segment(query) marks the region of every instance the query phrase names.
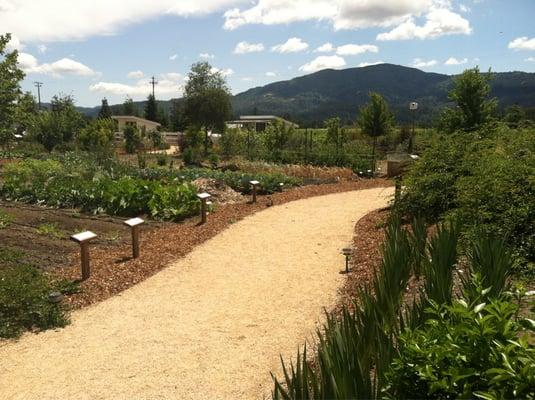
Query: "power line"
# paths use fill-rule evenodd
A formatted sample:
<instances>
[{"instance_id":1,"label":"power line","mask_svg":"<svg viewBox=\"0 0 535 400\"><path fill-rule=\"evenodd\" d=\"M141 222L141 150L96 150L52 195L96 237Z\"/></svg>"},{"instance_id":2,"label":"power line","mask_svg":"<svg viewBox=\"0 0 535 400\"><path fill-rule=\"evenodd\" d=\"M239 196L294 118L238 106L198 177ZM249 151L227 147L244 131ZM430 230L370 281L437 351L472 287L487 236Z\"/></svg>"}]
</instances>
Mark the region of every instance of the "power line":
<instances>
[{"instance_id":1,"label":"power line","mask_svg":"<svg viewBox=\"0 0 535 400\"><path fill-rule=\"evenodd\" d=\"M158 84L158 81L156 81L154 76L153 75L150 82L149 82L152 86L152 93L154 99L155 97L155 85Z\"/></svg>"},{"instance_id":2,"label":"power line","mask_svg":"<svg viewBox=\"0 0 535 400\"><path fill-rule=\"evenodd\" d=\"M37 87L38 95L38 109L41 110L41 104L40 89L43 84L42 82L35 81L34 84L35 87Z\"/></svg>"}]
</instances>

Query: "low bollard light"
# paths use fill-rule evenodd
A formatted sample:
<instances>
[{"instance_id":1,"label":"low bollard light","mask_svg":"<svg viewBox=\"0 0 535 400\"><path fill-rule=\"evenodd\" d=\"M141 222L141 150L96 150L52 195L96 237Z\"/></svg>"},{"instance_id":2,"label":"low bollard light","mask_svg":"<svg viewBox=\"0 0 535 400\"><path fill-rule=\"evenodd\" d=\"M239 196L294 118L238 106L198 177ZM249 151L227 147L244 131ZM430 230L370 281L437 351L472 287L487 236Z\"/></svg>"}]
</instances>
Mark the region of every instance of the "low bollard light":
<instances>
[{"instance_id":1,"label":"low bollard light","mask_svg":"<svg viewBox=\"0 0 535 400\"><path fill-rule=\"evenodd\" d=\"M139 226L145 222L143 219L139 218L133 218L128 220L127 220L123 223L131 228L132 238L132 246L133 258L138 258L140 254L139 243Z\"/></svg>"},{"instance_id":2,"label":"low bollard light","mask_svg":"<svg viewBox=\"0 0 535 400\"><path fill-rule=\"evenodd\" d=\"M70 239L80 244L81 254L81 264L82 280L87 280L90 276L90 271L89 242L93 239L97 237L97 235L90 231L85 231L71 236Z\"/></svg>"},{"instance_id":3,"label":"low bollard light","mask_svg":"<svg viewBox=\"0 0 535 400\"><path fill-rule=\"evenodd\" d=\"M256 203L257 193L257 188L260 183L260 182L256 180L253 180L249 182L251 184L252 188L252 203Z\"/></svg>"},{"instance_id":4,"label":"low bollard light","mask_svg":"<svg viewBox=\"0 0 535 400\"><path fill-rule=\"evenodd\" d=\"M53 304L57 304L61 302L63 299L63 295L62 293L58 291L54 291L54 292L49 293L48 297L48 301Z\"/></svg>"},{"instance_id":5,"label":"low bollard light","mask_svg":"<svg viewBox=\"0 0 535 400\"><path fill-rule=\"evenodd\" d=\"M207 205L208 207L207 200L212 196L208 193L204 192L205 193L200 193L196 196L200 199L201 203L201 222L202 224L206 223L207 217Z\"/></svg>"},{"instance_id":6,"label":"low bollard light","mask_svg":"<svg viewBox=\"0 0 535 400\"><path fill-rule=\"evenodd\" d=\"M345 257L345 272L347 275L350 271L349 270L349 259L352 253L352 249L348 247L346 247L342 249L342 253Z\"/></svg>"},{"instance_id":7,"label":"low bollard light","mask_svg":"<svg viewBox=\"0 0 535 400\"><path fill-rule=\"evenodd\" d=\"M284 188L284 183L282 182L280 183L279 184L279 190L282 192Z\"/></svg>"}]
</instances>

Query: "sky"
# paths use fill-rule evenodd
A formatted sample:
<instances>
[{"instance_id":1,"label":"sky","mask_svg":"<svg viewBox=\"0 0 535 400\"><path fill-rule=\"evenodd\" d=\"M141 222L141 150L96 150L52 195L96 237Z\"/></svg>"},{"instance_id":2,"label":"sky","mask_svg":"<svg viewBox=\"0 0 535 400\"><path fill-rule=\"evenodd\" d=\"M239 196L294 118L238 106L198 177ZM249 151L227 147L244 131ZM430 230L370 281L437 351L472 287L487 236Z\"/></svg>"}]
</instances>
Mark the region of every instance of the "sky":
<instances>
[{"instance_id":1,"label":"sky","mask_svg":"<svg viewBox=\"0 0 535 400\"><path fill-rule=\"evenodd\" d=\"M155 98L164 100L181 96L191 65L199 61L207 61L225 76L233 94L272 82L289 79L323 69L359 67L384 62L414 67L430 72L456 74L477 65L483 70L535 72L535 0L150 0L0 0L0 34L10 32L13 37L8 48L19 50L19 65L27 73L21 88L36 94L35 81L42 82L41 97L43 102L60 93L73 95L78 106L97 106L105 96L111 104L122 103L128 95L135 100L144 100L151 91L150 80L153 75L157 81Z\"/></svg>"}]
</instances>

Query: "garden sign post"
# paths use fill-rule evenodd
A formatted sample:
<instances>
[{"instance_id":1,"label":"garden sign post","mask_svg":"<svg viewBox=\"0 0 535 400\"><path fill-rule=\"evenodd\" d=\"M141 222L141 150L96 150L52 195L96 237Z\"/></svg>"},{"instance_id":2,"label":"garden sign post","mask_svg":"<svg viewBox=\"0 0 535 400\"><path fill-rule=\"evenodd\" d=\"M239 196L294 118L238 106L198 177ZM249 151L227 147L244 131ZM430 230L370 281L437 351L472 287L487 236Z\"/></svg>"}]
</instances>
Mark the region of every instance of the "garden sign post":
<instances>
[{"instance_id":1,"label":"garden sign post","mask_svg":"<svg viewBox=\"0 0 535 400\"><path fill-rule=\"evenodd\" d=\"M80 244L81 252L81 264L82 280L87 280L90 276L90 272L89 249L89 242L93 239L97 237L97 235L90 231L85 231L71 236L71 240L76 242Z\"/></svg>"},{"instance_id":2,"label":"garden sign post","mask_svg":"<svg viewBox=\"0 0 535 400\"><path fill-rule=\"evenodd\" d=\"M252 188L252 203L256 203L257 199L257 187L260 183L260 182L256 180L253 180L249 182L251 184Z\"/></svg>"},{"instance_id":3,"label":"garden sign post","mask_svg":"<svg viewBox=\"0 0 535 400\"><path fill-rule=\"evenodd\" d=\"M134 218L127 220L123 223L131 228L132 236L132 244L133 258L138 258L140 254L139 243L139 229L140 225L144 223L144 220L140 218Z\"/></svg>"},{"instance_id":4,"label":"garden sign post","mask_svg":"<svg viewBox=\"0 0 535 400\"><path fill-rule=\"evenodd\" d=\"M207 200L212 196L208 193L204 192L205 193L200 193L196 196L200 199L201 203L201 224L202 224L206 223L207 217Z\"/></svg>"}]
</instances>

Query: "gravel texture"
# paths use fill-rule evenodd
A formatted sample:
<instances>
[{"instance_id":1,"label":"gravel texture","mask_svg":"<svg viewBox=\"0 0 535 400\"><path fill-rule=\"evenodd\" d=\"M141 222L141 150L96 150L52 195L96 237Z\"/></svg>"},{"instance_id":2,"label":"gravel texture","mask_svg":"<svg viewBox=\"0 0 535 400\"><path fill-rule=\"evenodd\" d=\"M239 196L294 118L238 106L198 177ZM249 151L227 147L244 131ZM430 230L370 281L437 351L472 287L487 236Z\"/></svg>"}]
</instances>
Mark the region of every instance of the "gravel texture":
<instances>
[{"instance_id":1,"label":"gravel texture","mask_svg":"<svg viewBox=\"0 0 535 400\"><path fill-rule=\"evenodd\" d=\"M93 399L247 399L268 397L272 385L269 371L280 372L279 353L289 360L303 340L313 333L324 307L331 308L336 304L338 290L346 279L337 272L344 266L340 249L351 242L356 221L371 211L385 206L393 188L374 188L311 198L268 208L233 224L157 274L111 298L73 313L71 325L61 330L25 335L19 340L0 344L0 399L55 399L62 398Z\"/></svg>"}]
</instances>

